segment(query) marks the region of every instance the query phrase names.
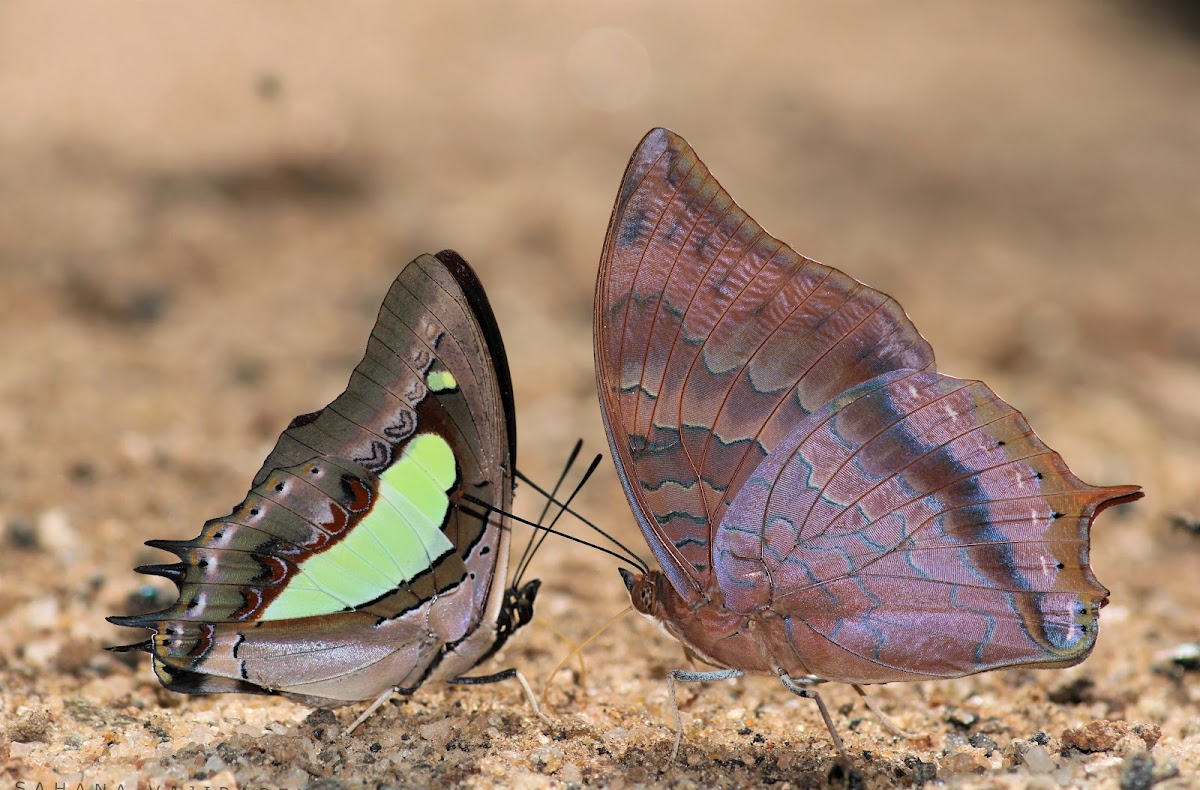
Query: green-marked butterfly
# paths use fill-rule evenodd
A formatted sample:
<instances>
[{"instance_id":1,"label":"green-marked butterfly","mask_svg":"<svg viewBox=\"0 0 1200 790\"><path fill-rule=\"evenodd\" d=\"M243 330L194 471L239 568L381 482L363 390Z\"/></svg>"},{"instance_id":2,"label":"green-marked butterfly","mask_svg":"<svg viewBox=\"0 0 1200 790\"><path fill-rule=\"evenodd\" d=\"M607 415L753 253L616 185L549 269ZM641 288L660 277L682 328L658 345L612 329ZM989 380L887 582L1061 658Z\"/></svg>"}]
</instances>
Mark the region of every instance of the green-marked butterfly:
<instances>
[{"instance_id":1,"label":"green-marked butterfly","mask_svg":"<svg viewBox=\"0 0 1200 790\"><path fill-rule=\"evenodd\" d=\"M830 267L804 258L767 232L733 201L682 137L657 128L644 137L628 164L610 221L598 276L594 317L597 377L602 413L617 469L637 521L662 570L639 575L622 572L634 606L718 671L669 673L670 698L677 680L705 681L751 673L776 675L791 692L816 700L837 747L846 755L823 703L811 685L826 681L860 684L957 677L1010 666L1061 667L1081 662L1095 645L1099 612L1108 595L1089 567L1089 528L1102 509L1141 497L1138 486L1093 487L1078 479L1017 412L983 384L936 374L933 351L895 300Z\"/></svg>"},{"instance_id":2,"label":"green-marked butterfly","mask_svg":"<svg viewBox=\"0 0 1200 790\"><path fill-rule=\"evenodd\" d=\"M513 669L480 679L462 676L497 651L514 631L530 621L538 580L506 588L516 447L512 384L500 333L482 286L469 265L454 251L417 257L397 276L384 301L362 358L343 393L323 409L294 418L254 478L251 490L229 515L206 522L198 538L185 541L151 540L147 545L177 554L179 563L138 567L138 572L170 578L179 588L179 600L167 609L143 615L109 617L110 623L153 630L150 640L116 649L149 651L157 678L170 690L195 694L234 692L279 694L318 706L334 706L410 692L427 681L488 682L518 675Z\"/></svg>"}]
</instances>

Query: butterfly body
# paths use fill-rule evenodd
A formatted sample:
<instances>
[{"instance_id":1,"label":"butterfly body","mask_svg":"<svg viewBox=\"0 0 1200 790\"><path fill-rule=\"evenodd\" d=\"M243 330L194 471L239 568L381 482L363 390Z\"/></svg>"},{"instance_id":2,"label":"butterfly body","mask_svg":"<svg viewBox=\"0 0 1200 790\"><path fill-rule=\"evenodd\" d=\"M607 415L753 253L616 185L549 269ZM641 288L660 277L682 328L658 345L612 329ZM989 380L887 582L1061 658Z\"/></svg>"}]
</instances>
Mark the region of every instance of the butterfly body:
<instances>
[{"instance_id":1,"label":"butterfly body","mask_svg":"<svg viewBox=\"0 0 1200 790\"><path fill-rule=\"evenodd\" d=\"M409 691L430 680L455 680L496 651L516 628L529 621L538 582L506 590L510 531L505 514L511 510L516 444L511 382L499 332L478 279L458 254L449 251L417 258L402 271L386 297L364 354L345 391L325 408L293 419L260 469L247 496L228 516L209 521L191 541L150 541L151 545L177 554L179 563L141 567L139 571L172 579L179 589L179 600L168 609L144 615L109 618L116 624L153 630L152 639L129 647L150 651L157 676L167 688L187 693L250 692L286 695L314 705L335 706L375 698L393 688ZM464 495L484 506L463 507Z\"/></svg>"},{"instance_id":2,"label":"butterfly body","mask_svg":"<svg viewBox=\"0 0 1200 790\"><path fill-rule=\"evenodd\" d=\"M1079 663L1092 651L1107 592L1088 567L1089 527L1102 508L1141 496L1137 486L1097 487L1085 484L1035 435L1021 415L983 384L937 373L933 351L895 300L830 267L802 257L771 236L731 199L682 137L658 128L646 136L630 160L612 215L597 282L595 335L598 388L609 441L630 506L662 571L625 577L634 605L709 664L739 672L776 674L788 685L826 680L859 684L956 677L1008 666L1057 667Z\"/></svg>"}]
</instances>

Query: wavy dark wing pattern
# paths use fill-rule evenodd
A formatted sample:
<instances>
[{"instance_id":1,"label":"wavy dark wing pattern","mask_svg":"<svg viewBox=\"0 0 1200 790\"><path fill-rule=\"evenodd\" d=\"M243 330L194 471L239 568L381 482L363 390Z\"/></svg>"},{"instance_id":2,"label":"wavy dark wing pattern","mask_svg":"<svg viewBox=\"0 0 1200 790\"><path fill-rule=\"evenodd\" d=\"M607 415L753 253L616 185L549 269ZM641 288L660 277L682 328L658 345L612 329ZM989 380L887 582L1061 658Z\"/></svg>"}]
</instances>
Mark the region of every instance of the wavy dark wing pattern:
<instances>
[{"instance_id":1,"label":"wavy dark wing pattern","mask_svg":"<svg viewBox=\"0 0 1200 790\"><path fill-rule=\"evenodd\" d=\"M628 164L607 233L597 286L595 313L596 362L602 408L618 470L646 538L673 585L685 600L696 601L712 576L709 526L719 523L730 500L748 476L797 422L847 389L893 369L933 370L933 352L895 301L836 270L803 257L769 234L735 203L680 136L658 128L644 138Z\"/></svg>"},{"instance_id":2,"label":"wavy dark wing pattern","mask_svg":"<svg viewBox=\"0 0 1200 790\"><path fill-rule=\"evenodd\" d=\"M957 676L1018 664L1057 666L1078 663L1091 651L1098 629L1097 615L1108 596L1087 565L1091 522L1101 508L1139 494L1136 486L1100 488L1082 483L1030 428L1022 416L982 383L915 371L895 371L851 389L795 426L747 481L714 536L717 574L726 605L736 612L770 611L776 632L770 638L780 665L830 680L865 683Z\"/></svg>"},{"instance_id":3,"label":"wavy dark wing pattern","mask_svg":"<svg viewBox=\"0 0 1200 790\"><path fill-rule=\"evenodd\" d=\"M422 416L462 438L471 463L490 480L516 453L516 438L511 407L511 384L500 336L480 284L467 263L452 250L417 258L402 271L384 299L363 359L355 369L346 390L321 411L297 417L279 439L252 482L257 486L270 472L318 456L348 457L374 471L386 466L395 447L415 431L417 412L428 393L425 374L433 363L455 375L459 391L427 401L426 408L434 414Z\"/></svg>"},{"instance_id":4,"label":"wavy dark wing pattern","mask_svg":"<svg viewBox=\"0 0 1200 790\"><path fill-rule=\"evenodd\" d=\"M151 628L155 670L167 687L196 694L232 691L283 693L319 704L339 704L373 697L392 686L411 688L444 671L451 677L475 664L494 640L471 640L484 618L494 617L507 563L508 527L497 511L510 511L516 448L512 388L502 342L483 290L470 267L454 252L419 256L401 272L386 296L363 357L344 392L322 410L294 418L255 477L251 491L229 516L209 521L195 540L150 542L179 556L180 563L138 569L174 580L181 590L178 602L160 613L111 619L121 625ZM466 512L450 504L459 491L468 493L496 510Z\"/></svg>"}]
</instances>

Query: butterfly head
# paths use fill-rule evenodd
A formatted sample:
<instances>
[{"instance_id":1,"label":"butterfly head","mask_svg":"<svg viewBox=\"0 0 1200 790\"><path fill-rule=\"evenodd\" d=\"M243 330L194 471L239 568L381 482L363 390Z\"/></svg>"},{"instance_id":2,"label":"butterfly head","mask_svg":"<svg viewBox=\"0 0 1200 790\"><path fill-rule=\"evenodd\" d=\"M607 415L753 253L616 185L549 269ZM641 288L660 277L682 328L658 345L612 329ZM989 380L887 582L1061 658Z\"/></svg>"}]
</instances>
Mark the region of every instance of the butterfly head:
<instances>
[{"instance_id":1,"label":"butterfly head","mask_svg":"<svg viewBox=\"0 0 1200 790\"><path fill-rule=\"evenodd\" d=\"M507 590L501 617L503 620L506 614L511 624L511 630L515 630L529 623L533 615L534 600L541 584L540 580L534 579L520 587L514 586Z\"/></svg>"},{"instance_id":2,"label":"butterfly head","mask_svg":"<svg viewBox=\"0 0 1200 790\"><path fill-rule=\"evenodd\" d=\"M540 580L534 579L521 586L513 585L506 590L496 622L495 638L489 649L476 661L476 665L483 662L497 653L514 633L532 620L534 601L541 584Z\"/></svg>"},{"instance_id":3,"label":"butterfly head","mask_svg":"<svg viewBox=\"0 0 1200 790\"><path fill-rule=\"evenodd\" d=\"M629 593L633 608L654 625L665 635L681 642L704 660L715 665L720 662L706 658L708 654L696 644L695 634L688 633L687 624L699 624L702 632L711 620L710 616L699 616L677 592L663 572L651 570L643 574L620 569L622 578Z\"/></svg>"},{"instance_id":4,"label":"butterfly head","mask_svg":"<svg viewBox=\"0 0 1200 790\"><path fill-rule=\"evenodd\" d=\"M622 568L620 572L624 583L629 593L633 607L641 614L655 616L655 611L662 600L662 575L656 571L651 571L645 574L637 574Z\"/></svg>"}]
</instances>

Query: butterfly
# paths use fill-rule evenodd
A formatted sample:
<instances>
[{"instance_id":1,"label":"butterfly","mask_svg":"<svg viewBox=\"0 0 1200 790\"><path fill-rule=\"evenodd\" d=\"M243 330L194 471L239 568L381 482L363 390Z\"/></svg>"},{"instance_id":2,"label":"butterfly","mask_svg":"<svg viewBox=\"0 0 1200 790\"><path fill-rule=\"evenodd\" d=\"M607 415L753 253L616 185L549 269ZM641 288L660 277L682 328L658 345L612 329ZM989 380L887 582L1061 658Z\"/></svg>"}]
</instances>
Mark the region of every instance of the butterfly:
<instances>
[{"instance_id":1,"label":"butterfly","mask_svg":"<svg viewBox=\"0 0 1200 790\"><path fill-rule=\"evenodd\" d=\"M236 692L283 695L315 706L329 707L410 692L428 681L489 682L516 676L534 699L515 669L473 679L463 675L497 652L517 629L529 622L540 581L506 587L511 532L508 520L514 488L516 437L512 382L502 339L481 283L466 261L451 250L419 257L402 269L385 298L363 356L344 391L323 409L293 419L256 475L245 499L227 516L206 522L197 538L185 541L151 540L147 545L176 554L177 563L139 567L138 572L169 578L179 589L178 601L160 612L107 618L114 624L153 630L150 640L114 649L149 651L158 680L170 690L193 694Z\"/></svg>"},{"instance_id":2,"label":"butterfly","mask_svg":"<svg viewBox=\"0 0 1200 790\"><path fill-rule=\"evenodd\" d=\"M1142 496L1138 486L1096 487L1082 483L1034 433L1022 416L985 385L936 373L933 350L895 300L832 268L803 257L769 234L732 200L681 136L656 128L639 143L624 174L605 240L596 289L594 323L596 369L603 420L624 492L661 571L622 574L634 606L716 671L669 673L670 700L676 681L714 680L749 673L776 675L792 692L815 700L840 754L846 753L814 684L827 681L862 684L957 677L1005 667L1066 667L1090 654L1108 592L1093 575L1088 560L1090 525L1101 509ZM676 707L676 752L682 738Z\"/></svg>"}]
</instances>

